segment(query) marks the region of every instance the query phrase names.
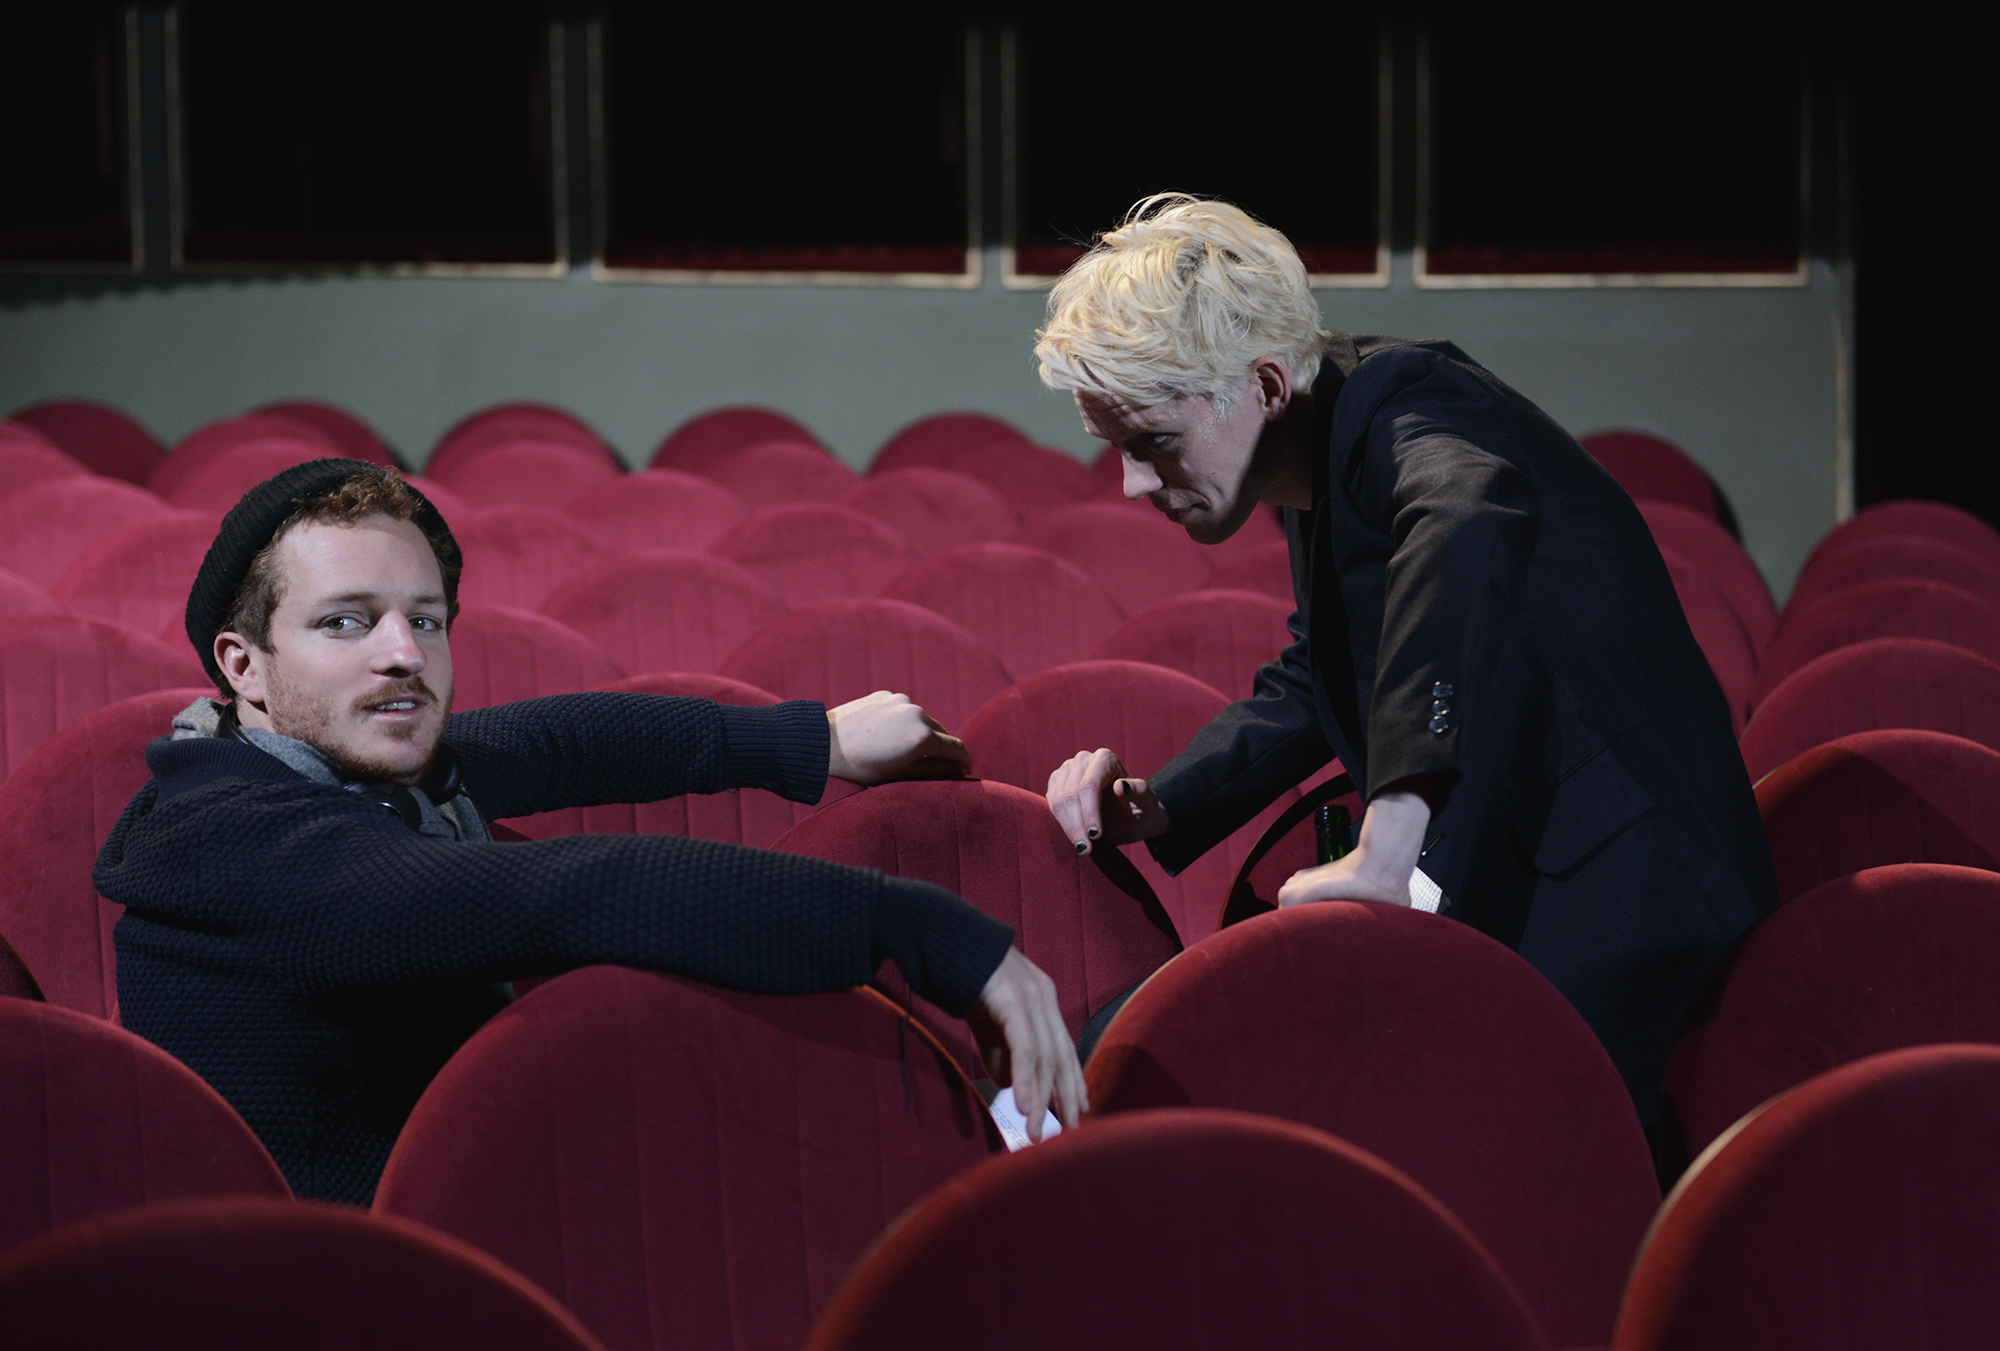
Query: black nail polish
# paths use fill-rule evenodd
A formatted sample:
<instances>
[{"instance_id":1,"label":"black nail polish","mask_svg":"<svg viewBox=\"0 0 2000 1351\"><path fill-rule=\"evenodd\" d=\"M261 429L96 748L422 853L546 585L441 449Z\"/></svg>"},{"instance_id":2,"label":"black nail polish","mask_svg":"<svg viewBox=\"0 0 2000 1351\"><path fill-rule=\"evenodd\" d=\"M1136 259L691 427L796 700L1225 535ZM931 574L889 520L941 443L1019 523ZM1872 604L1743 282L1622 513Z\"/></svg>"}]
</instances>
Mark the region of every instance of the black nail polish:
<instances>
[{"instance_id":1,"label":"black nail polish","mask_svg":"<svg viewBox=\"0 0 2000 1351\"><path fill-rule=\"evenodd\" d=\"M1088 843L1084 842L1079 842L1074 846L1078 855L1082 855L1088 853L1089 849Z\"/></svg>"},{"instance_id":2,"label":"black nail polish","mask_svg":"<svg viewBox=\"0 0 2000 1351\"><path fill-rule=\"evenodd\" d=\"M1088 837L1092 840L1099 838L1101 834L1101 828L1090 828L1087 832Z\"/></svg>"}]
</instances>

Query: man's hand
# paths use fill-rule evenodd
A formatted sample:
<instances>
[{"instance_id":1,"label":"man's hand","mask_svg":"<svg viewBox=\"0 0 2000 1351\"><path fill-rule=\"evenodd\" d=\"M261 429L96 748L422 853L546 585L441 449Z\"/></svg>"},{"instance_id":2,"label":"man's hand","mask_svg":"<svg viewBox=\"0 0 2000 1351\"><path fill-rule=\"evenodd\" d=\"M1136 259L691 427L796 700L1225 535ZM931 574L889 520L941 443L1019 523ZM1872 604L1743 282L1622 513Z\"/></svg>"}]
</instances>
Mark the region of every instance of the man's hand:
<instances>
[{"instance_id":1,"label":"man's hand","mask_svg":"<svg viewBox=\"0 0 2000 1351\"><path fill-rule=\"evenodd\" d=\"M829 775L867 786L896 779L962 778L971 771L971 759L963 742L945 732L944 728L904 694L879 691L828 711L830 732Z\"/></svg>"},{"instance_id":2,"label":"man's hand","mask_svg":"<svg viewBox=\"0 0 2000 1351\"><path fill-rule=\"evenodd\" d=\"M1343 899L1367 900L1408 906L1411 902L1409 883L1420 854L1432 811L1424 798L1413 792L1385 791L1373 798L1364 814L1361 832L1354 851L1333 862L1297 872L1279 889L1278 903L1281 908L1316 901Z\"/></svg>"},{"instance_id":3,"label":"man's hand","mask_svg":"<svg viewBox=\"0 0 2000 1351\"><path fill-rule=\"evenodd\" d=\"M982 1062L997 1085L1013 1087L1016 1104L1025 1117L1029 1140L1040 1143L1045 1113L1052 1108L1065 1129L1073 1128L1088 1105L1081 1067L1061 1015L1053 982L1018 950L1011 947L986 984L968 1021L976 1038Z\"/></svg>"},{"instance_id":4,"label":"man's hand","mask_svg":"<svg viewBox=\"0 0 2000 1351\"><path fill-rule=\"evenodd\" d=\"M1166 833L1172 825L1168 814L1145 780L1130 777L1115 752L1102 748L1078 753L1051 773L1046 796L1052 812L1079 854L1088 854L1092 843L1101 838L1114 845L1139 842Z\"/></svg>"}]
</instances>

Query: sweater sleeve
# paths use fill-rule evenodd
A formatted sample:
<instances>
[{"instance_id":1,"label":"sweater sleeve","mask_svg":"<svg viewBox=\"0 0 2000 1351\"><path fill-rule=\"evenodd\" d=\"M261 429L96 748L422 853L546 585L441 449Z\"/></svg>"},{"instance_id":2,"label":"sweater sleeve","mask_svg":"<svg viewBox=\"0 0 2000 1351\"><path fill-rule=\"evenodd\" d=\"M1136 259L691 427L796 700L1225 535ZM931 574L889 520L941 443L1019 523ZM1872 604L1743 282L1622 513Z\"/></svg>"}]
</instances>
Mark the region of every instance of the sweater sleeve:
<instances>
[{"instance_id":1,"label":"sweater sleeve","mask_svg":"<svg viewBox=\"0 0 2000 1351\"><path fill-rule=\"evenodd\" d=\"M563 807L639 802L746 787L763 788L795 801L817 802L828 774L829 734L824 705L797 700L766 707L735 707L706 700L632 693L593 693L526 700L453 716L446 738L458 754L468 794L488 819L521 816Z\"/></svg>"}]
</instances>

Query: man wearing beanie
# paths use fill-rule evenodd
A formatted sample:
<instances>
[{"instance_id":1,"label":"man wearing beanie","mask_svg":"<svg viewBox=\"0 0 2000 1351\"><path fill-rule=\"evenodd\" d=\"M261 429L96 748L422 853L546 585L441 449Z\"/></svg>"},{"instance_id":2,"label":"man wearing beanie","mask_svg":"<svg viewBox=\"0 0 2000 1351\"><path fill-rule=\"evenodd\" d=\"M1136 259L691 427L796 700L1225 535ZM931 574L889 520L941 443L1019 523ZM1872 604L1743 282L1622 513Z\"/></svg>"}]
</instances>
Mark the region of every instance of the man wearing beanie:
<instances>
[{"instance_id":1,"label":"man wearing beanie","mask_svg":"<svg viewBox=\"0 0 2000 1351\"><path fill-rule=\"evenodd\" d=\"M1010 1078L1037 1134L1044 1101L1071 1123L1084 1105L1081 1075L1047 978L1011 946L1012 931L940 887L810 859L671 836L579 836L496 845L486 822L553 809L754 786L813 802L829 773L861 782L964 772L964 748L903 697L881 693L831 711L808 701L741 709L695 699L604 693L538 699L453 715L449 634L462 558L436 507L391 472L356 460L320 460L292 468L250 491L226 517L190 594L185 625L222 697L196 701L146 753L152 776L114 827L93 873L98 891L127 908L115 931L122 1021L202 1074L250 1122L300 1195L367 1204L402 1120L445 1059L512 996L505 982L605 962L650 967L751 991L803 993L865 984L888 958L927 999L971 1019L999 1079Z\"/></svg>"}]
</instances>

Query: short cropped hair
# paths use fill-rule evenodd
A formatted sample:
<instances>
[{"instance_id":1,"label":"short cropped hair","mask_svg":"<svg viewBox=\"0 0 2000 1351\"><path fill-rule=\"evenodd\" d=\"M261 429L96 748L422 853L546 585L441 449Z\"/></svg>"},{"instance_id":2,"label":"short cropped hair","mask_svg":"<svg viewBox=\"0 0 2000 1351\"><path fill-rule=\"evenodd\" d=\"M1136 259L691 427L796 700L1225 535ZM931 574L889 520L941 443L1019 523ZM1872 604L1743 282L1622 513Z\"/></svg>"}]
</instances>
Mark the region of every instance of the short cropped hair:
<instances>
[{"instance_id":1,"label":"short cropped hair","mask_svg":"<svg viewBox=\"0 0 2000 1351\"><path fill-rule=\"evenodd\" d=\"M1096 391L1143 408L1177 396L1204 395L1226 408L1232 394L1247 382L1253 363L1268 356L1283 359L1295 388L1311 386L1329 340L1303 264L1288 238L1231 203L1179 193L1160 193L1142 200L1059 279L1049 296L1047 321L1036 334L1040 377L1052 389Z\"/></svg>"},{"instance_id":2,"label":"short cropped hair","mask_svg":"<svg viewBox=\"0 0 2000 1351\"><path fill-rule=\"evenodd\" d=\"M439 565L446 599L448 628L459 612L457 593L464 560L458 546L435 512L419 514L422 503L416 493L393 471L352 477L334 488L301 501L253 559L229 606L222 631L233 631L264 652L271 652L270 623L283 595L277 556L281 543L292 530L304 524L357 525L374 515L417 524ZM225 700L236 696L224 675L216 681ZM426 524L426 518L437 523L435 529Z\"/></svg>"}]
</instances>

